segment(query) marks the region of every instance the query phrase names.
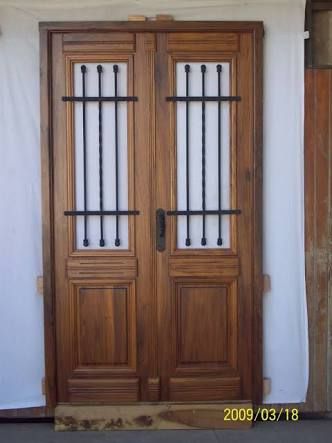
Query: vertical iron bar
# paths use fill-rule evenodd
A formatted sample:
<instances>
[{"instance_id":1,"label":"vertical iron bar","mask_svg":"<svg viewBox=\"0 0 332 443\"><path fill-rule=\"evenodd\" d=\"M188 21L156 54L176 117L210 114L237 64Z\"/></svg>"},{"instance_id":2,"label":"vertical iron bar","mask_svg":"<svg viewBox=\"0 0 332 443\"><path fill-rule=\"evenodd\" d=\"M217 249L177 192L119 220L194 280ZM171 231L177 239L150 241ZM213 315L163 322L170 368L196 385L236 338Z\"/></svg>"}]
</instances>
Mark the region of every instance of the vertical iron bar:
<instances>
[{"instance_id":1,"label":"vertical iron bar","mask_svg":"<svg viewBox=\"0 0 332 443\"><path fill-rule=\"evenodd\" d=\"M83 184L84 206L84 211L87 211L87 158L86 127L86 104L83 100L82 107L82 120L83 142ZM81 65L82 81L82 97L84 98L86 94L86 83L85 81L87 69L85 65ZM87 236L87 217L85 214L84 219L84 233L83 246L88 247L89 243Z\"/></svg>"},{"instance_id":2,"label":"vertical iron bar","mask_svg":"<svg viewBox=\"0 0 332 443\"><path fill-rule=\"evenodd\" d=\"M102 101L99 101L98 103L99 135L99 207L100 211L103 211L103 158L102 135ZM103 69L101 65L97 65L98 79L98 96L102 98L102 73ZM105 246L104 234L103 229L103 215L100 215L100 241L99 243L101 247Z\"/></svg>"},{"instance_id":3,"label":"vertical iron bar","mask_svg":"<svg viewBox=\"0 0 332 443\"><path fill-rule=\"evenodd\" d=\"M222 102L218 101L218 206L219 212L221 209L221 103ZM222 96L221 95L221 77L222 67L219 63L216 68L217 68L218 82L218 97ZM221 228L221 214L218 214L218 234L217 245L220 246L222 245Z\"/></svg>"},{"instance_id":4,"label":"vertical iron bar","mask_svg":"<svg viewBox=\"0 0 332 443\"><path fill-rule=\"evenodd\" d=\"M116 101L114 102L115 108L115 182L116 204L116 211L120 210L119 209L119 174L118 167L119 169L118 160L118 106L118 102ZM117 97L118 92L118 88L117 75L119 70L118 65L113 65L114 79L114 96ZM116 247L120 246L119 229L119 217L120 216L116 215L116 232L115 245Z\"/></svg>"},{"instance_id":5,"label":"vertical iron bar","mask_svg":"<svg viewBox=\"0 0 332 443\"><path fill-rule=\"evenodd\" d=\"M186 203L187 211L191 210L190 209L190 202L189 179L189 103L187 100L186 105ZM191 242L190 237L190 217L188 214L186 220L186 224L187 234L185 244L186 246L190 246ZM190 65L186 64L185 66L186 80L186 96L189 97L189 79Z\"/></svg>"},{"instance_id":6,"label":"vertical iron bar","mask_svg":"<svg viewBox=\"0 0 332 443\"><path fill-rule=\"evenodd\" d=\"M205 211L206 209L206 198L205 193L206 189L206 160L205 156L206 152L205 139L205 104L204 98L202 101L202 210ZM205 213L202 216L202 234L201 245L204 246L207 244L205 229ZM202 81L202 98L206 97L205 96L205 81L206 65L201 65Z\"/></svg>"}]
</instances>

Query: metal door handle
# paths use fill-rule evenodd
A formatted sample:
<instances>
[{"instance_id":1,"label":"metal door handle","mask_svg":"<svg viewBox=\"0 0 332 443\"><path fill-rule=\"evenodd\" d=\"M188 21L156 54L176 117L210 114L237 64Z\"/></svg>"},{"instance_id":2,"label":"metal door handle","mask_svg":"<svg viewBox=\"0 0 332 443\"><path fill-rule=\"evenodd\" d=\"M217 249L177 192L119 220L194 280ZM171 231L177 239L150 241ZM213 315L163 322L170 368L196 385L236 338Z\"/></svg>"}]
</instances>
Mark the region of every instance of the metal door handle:
<instances>
[{"instance_id":1,"label":"metal door handle","mask_svg":"<svg viewBox=\"0 0 332 443\"><path fill-rule=\"evenodd\" d=\"M164 251L165 249L165 237L166 227L165 212L163 209L159 208L156 212L156 240L157 250L160 251Z\"/></svg>"}]
</instances>

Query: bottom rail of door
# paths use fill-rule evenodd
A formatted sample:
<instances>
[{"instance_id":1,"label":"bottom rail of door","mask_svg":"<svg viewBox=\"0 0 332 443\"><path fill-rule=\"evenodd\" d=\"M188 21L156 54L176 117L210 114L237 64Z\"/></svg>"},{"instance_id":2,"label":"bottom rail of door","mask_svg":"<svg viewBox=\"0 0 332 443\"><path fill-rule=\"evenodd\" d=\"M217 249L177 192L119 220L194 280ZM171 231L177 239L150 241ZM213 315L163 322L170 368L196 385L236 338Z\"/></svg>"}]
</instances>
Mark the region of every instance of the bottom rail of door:
<instances>
[{"instance_id":1,"label":"bottom rail of door","mask_svg":"<svg viewBox=\"0 0 332 443\"><path fill-rule=\"evenodd\" d=\"M98 430L102 431L121 430L132 430L211 429L247 429L251 427L253 420L253 407L250 401L235 402L177 403L166 402L119 405L88 406L80 405L60 405L55 408L55 431L67 431Z\"/></svg>"}]
</instances>

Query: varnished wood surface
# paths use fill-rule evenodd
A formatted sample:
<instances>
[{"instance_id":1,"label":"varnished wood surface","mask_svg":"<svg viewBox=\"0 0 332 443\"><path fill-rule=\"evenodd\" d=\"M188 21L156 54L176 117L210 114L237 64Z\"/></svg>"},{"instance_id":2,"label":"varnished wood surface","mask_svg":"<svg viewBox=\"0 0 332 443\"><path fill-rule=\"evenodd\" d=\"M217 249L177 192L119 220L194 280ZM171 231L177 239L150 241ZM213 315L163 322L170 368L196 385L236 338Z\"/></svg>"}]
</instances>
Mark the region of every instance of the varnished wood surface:
<instances>
[{"instance_id":1,"label":"varnished wood surface","mask_svg":"<svg viewBox=\"0 0 332 443\"><path fill-rule=\"evenodd\" d=\"M47 39L48 60L44 64L44 89L50 98L44 102L48 112L46 122L52 133L42 140L48 145L43 161L50 187L45 196L45 238L50 240L44 255L49 274L46 281L46 297L50 306L46 313L49 331L48 344L55 331L58 351L48 351L51 380L49 386L55 403L118 403L140 401L178 400L195 401L234 399L253 399L259 403L261 396L261 226L261 23L212 23L130 23L100 23L98 30L90 23L78 27L77 23L42 25L43 42ZM231 202L233 207L241 206L242 214L231 222L232 244L230 250L181 251L176 248L176 220L168 220L165 253L157 253L155 245L155 212L158 207L170 209L176 206L176 166L174 105L166 102L165 97L174 94L174 67L177 60L229 60L231 64L231 90L234 95L241 94L241 103L231 105ZM138 96L138 102L128 105L128 146L129 204L140 211L140 215L129 220L130 245L127 251L90 250L82 251L75 247L74 219L64 217L63 212L74 204L73 105L59 100L62 95L71 95L73 90L73 63L117 61L128 62L128 94ZM57 394L52 382L56 372ZM56 327L50 322L51 314L56 320ZM56 309L51 303L55 297Z\"/></svg>"},{"instance_id":2,"label":"varnished wood surface","mask_svg":"<svg viewBox=\"0 0 332 443\"><path fill-rule=\"evenodd\" d=\"M161 327L159 331L160 363L162 382L161 399L175 398L179 400L181 396L197 400L212 400L226 398L227 387L235 398L254 398L259 403L261 396L260 366L255 374L256 364L261 355L261 339L253 336L261 330L261 242L260 238L261 196L261 127L259 123L261 116L261 96L254 95L255 85L261 80L260 47L251 34L242 34L235 37L239 44L235 64L232 52L233 41L230 37L227 56L231 64L231 94L241 96L241 103L231 106L231 166L232 188L231 201L233 206L242 208L241 216L232 220L231 231L231 246L229 250L179 250L176 245L176 219L167 219L167 251L157 255L157 270L159 323ZM157 64L168 66L168 70L158 70L157 106L161 111L157 116L157 207L170 208L176 207L176 162L175 115L174 108L167 106L164 97L175 93L175 63L179 61L203 61L206 56L202 48L188 49L187 42L196 40L192 35L186 36L184 44L176 34L165 34L158 35ZM217 318L228 325L226 333L219 336L220 345L228 356L219 355L220 362L205 360L207 356L213 356L218 348L212 339ZM192 383L187 391L181 390L180 373L182 377L191 377ZM200 389L203 379L209 375L208 382L216 385L216 390ZM211 47L207 56L207 60L218 60L221 55ZM223 377L225 390L217 390L219 377ZM232 384L232 378L238 380L237 389ZM223 299L228 306L227 313L223 309ZM214 46L219 36L213 35ZM198 276L202 276L205 281L197 281ZM165 124L165 120L171 122L170 128ZM171 183L171 187L165 187L163 183ZM257 59L251 56L256 51ZM169 275L164 274L168 266ZM208 297L212 290L214 297ZM208 261L211 265L208 271Z\"/></svg>"},{"instance_id":3,"label":"varnished wood surface","mask_svg":"<svg viewBox=\"0 0 332 443\"><path fill-rule=\"evenodd\" d=\"M46 419L44 418L52 419L54 416L54 409L46 407L41 406L41 407L22 408L16 409L4 409L0 410L0 420L4 422L9 421L7 422L19 420L21 421L33 419Z\"/></svg>"},{"instance_id":4,"label":"varnished wood surface","mask_svg":"<svg viewBox=\"0 0 332 443\"><path fill-rule=\"evenodd\" d=\"M259 21L169 21L148 21L144 22L110 21L93 21L81 22L77 21L71 22L39 22L40 30L45 30L49 32L76 32L80 33L85 32L95 33L104 32L153 32L157 33L168 32L220 32L220 31L260 33L263 31L263 22Z\"/></svg>"},{"instance_id":5,"label":"varnished wood surface","mask_svg":"<svg viewBox=\"0 0 332 443\"><path fill-rule=\"evenodd\" d=\"M52 77L50 73L51 63L51 39L49 33L45 28L40 31L40 78L41 96L40 100L41 116L41 157L42 205L42 233L43 255L43 279L44 301L44 341L45 363L45 377L46 399L48 407L52 408L55 407L57 399L56 384L56 345L54 283L54 223L53 200L53 175L52 132L51 95L51 89Z\"/></svg>"},{"instance_id":6,"label":"varnished wood surface","mask_svg":"<svg viewBox=\"0 0 332 443\"><path fill-rule=\"evenodd\" d=\"M307 69L305 80L306 89L305 104L305 172L306 268L307 298L309 323L309 347L310 369L307 408L311 411L326 411L332 409L332 391L331 387L332 375L332 361L331 340L332 336L331 305L331 230L332 152L331 148L332 120L332 70L322 69Z\"/></svg>"}]
</instances>

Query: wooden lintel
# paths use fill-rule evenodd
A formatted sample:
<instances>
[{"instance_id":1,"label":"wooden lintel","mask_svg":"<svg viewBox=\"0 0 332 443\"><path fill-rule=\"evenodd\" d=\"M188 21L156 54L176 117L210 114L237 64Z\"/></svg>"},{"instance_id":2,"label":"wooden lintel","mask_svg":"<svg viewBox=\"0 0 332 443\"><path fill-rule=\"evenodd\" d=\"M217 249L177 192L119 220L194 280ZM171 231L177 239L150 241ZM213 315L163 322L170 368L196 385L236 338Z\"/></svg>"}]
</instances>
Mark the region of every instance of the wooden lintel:
<instances>
[{"instance_id":1,"label":"wooden lintel","mask_svg":"<svg viewBox=\"0 0 332 443\"><path fill-rule=\"evenodd\" d=\"M207 429L249 429L252 425L251 420L234 420L237 414L230 413L225 416L225 411L228 407L231 411L235 409L242 410L252 409L252 404L249 402L239 402L235 403L186 403L153 403L122 405L104 406L79 406L61 405L56 407L55 412L55 431L108 430L136 430ZM245 414L244 410L241 414Z\"/></svg>"}]
</instances>

